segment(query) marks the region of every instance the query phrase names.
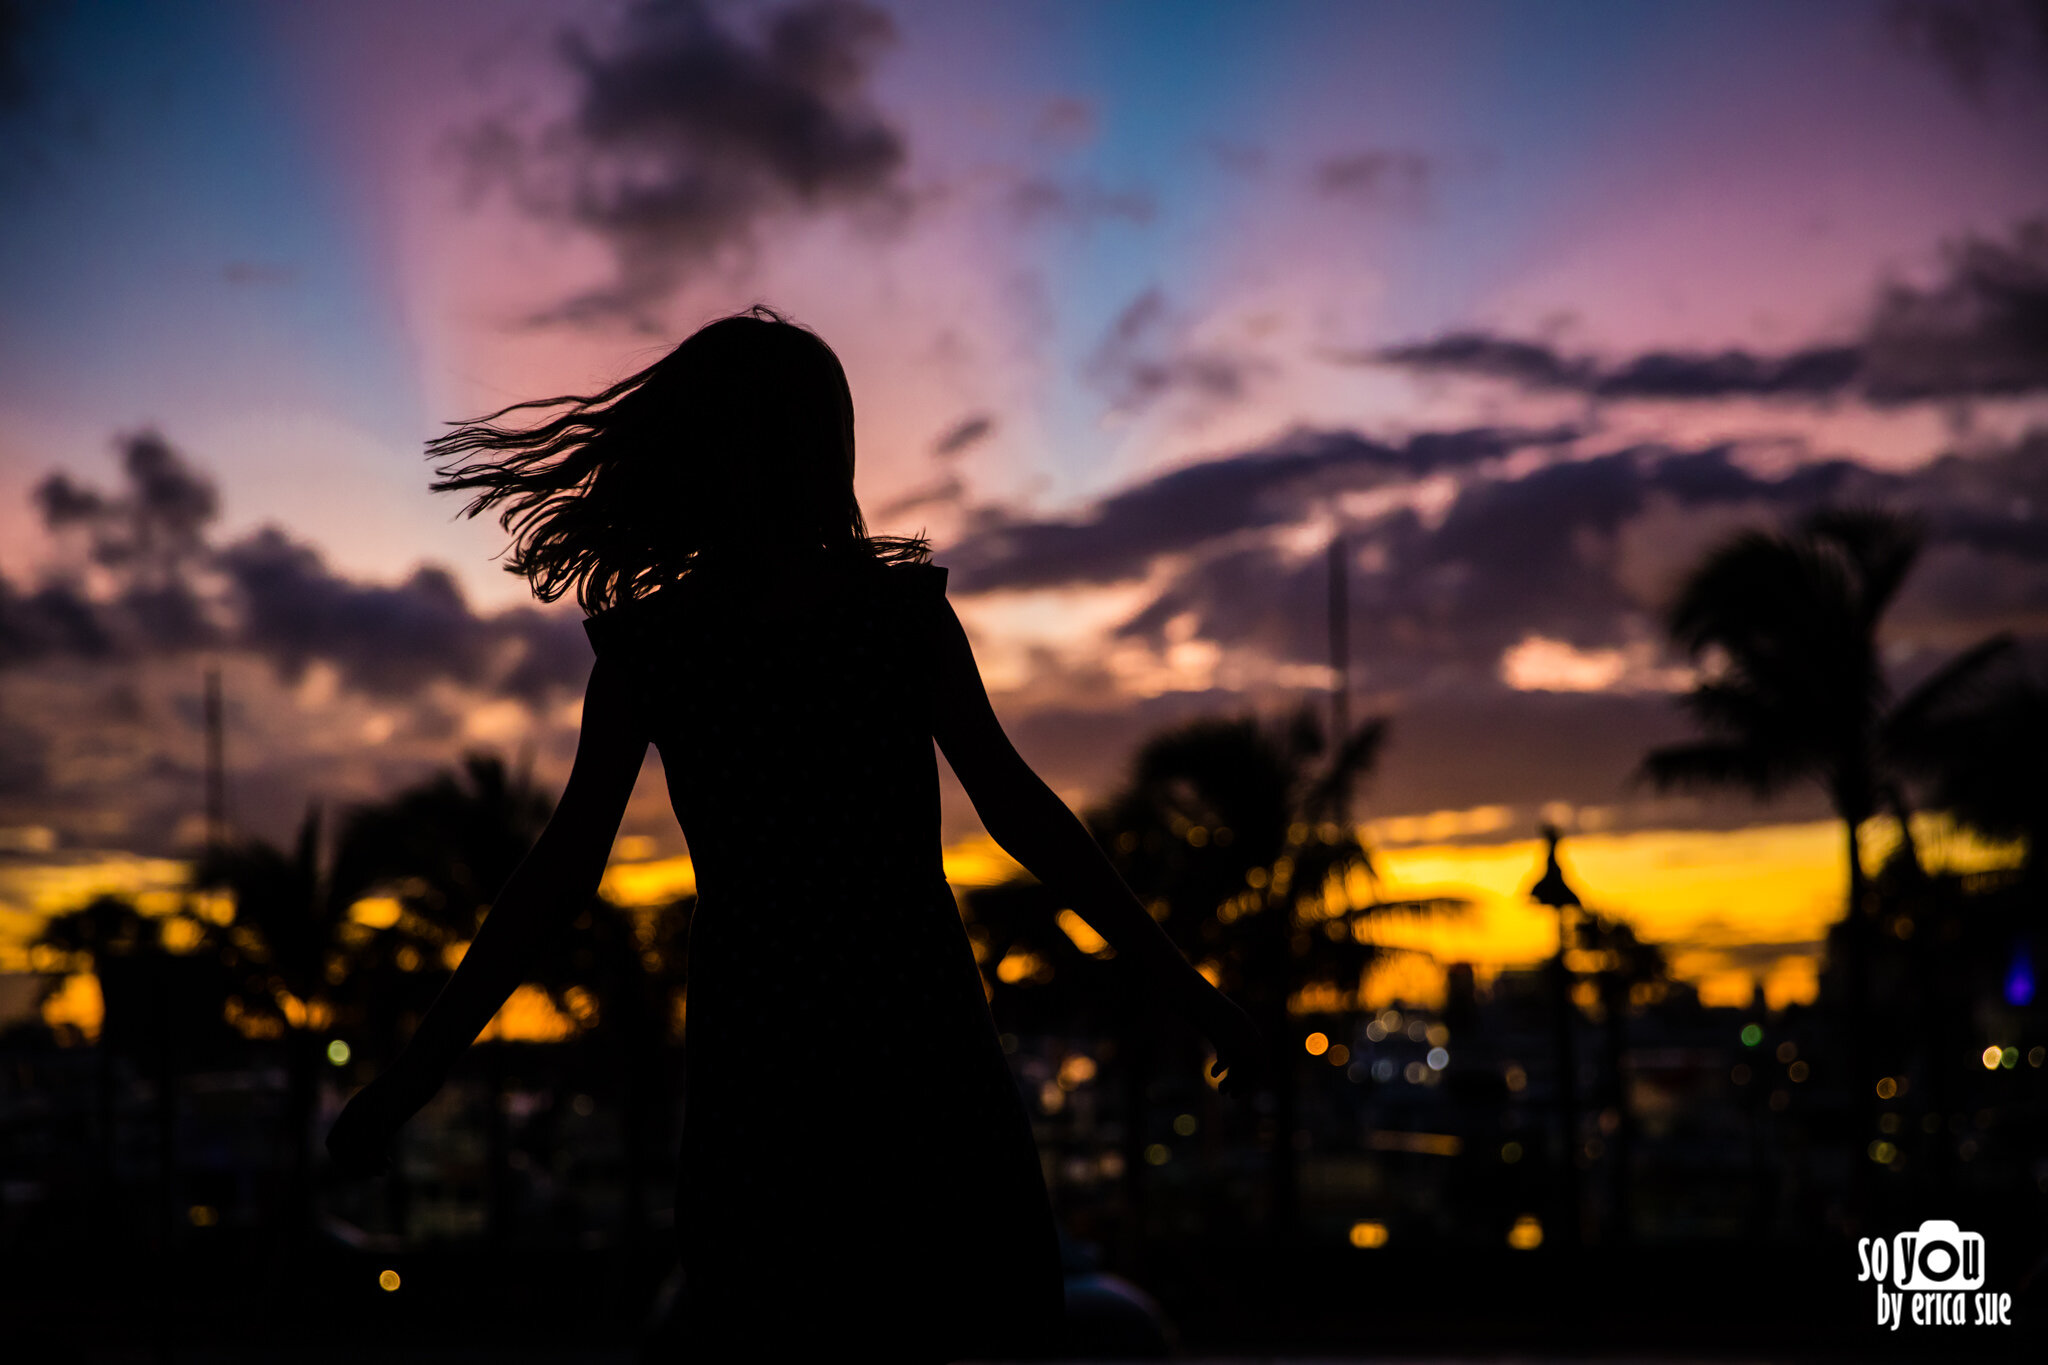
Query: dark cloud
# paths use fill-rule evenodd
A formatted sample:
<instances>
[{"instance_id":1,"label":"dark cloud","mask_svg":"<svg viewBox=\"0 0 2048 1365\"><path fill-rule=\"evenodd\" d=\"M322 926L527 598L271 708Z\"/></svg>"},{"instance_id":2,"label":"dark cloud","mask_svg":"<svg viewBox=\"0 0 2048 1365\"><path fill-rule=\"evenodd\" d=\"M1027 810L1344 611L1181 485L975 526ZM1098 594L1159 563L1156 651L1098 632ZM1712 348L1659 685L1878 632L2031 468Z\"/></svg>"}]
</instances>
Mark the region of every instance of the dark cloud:
<instances>
[{"instance_id":1,"label":"dark cloud","mask_svg":"<svg viewBox=\"0 0 2048 1365\"><path fill-rule=\"evenodd\" d=\"M1163 651L1176 640L1200 639L1288 666L1326 661L1327 565L1289 533L1331 516L1346 532L1353 566L1351 630L1363 689L1501 696L1503 655L1533 635L1626 662L1632 687L1654 690L1677 660L1662 654L1659 614L1678 578L1711 542L1743 525L1783 524L1825 504L1886 504L1916 511L1929 527L1928 558L1898 611L1903 643L1915 649L1953 648L1953 636L2010 628L2038 634L2048 602L2048 435L1991 456L1952 455L1908 474L1879 471L1848 460L1812 460L1780 475L1760 473L1733 444L1688 451L1652 444L1584 458L1565 453L1573 432L1477 431L1423 435L1395 445L1344 433L1303 433L1278 446L1182 468L1113 494L1071 519L1027 519L988 511L943 555L959 594L1133 582L1171 556L1172 575L1115 633ZM1396 495L1348 516L1346 493L1415 491L1418 481L1441 473L1457 481L1436 503ZM1524 473L1500 456L1548 447L1555 456Z\"/></svg>"},{"instance_id":2,"label":"dark cloud","mask_svg":"<svg viewBox=\"0 0 2048 1365\"><path fill-rule=\"evenodd\" d=\"M588 646L574 616L528 609L476 614L446 569L425 566L397 585L358 582L329 569L317 551L272 526L224 548L213 545L206 534L219 506L215 486L160 435L147 431L122 442L122 487L112 494L52 473L32 493L46 528L60 538L79 537L103 582L91 592L78 574L55 576L28 592L0 577L0 668L56 659L136 659L203 648L254 652L268 659L286 681L296 680L315 660L333 664L347 685L376 696L403 697L438 679L534 702L580 685L588 667Z\"/></svg>"},{"instance_id":3,"label":"dark cloud","mask_svg":"<svg viewBox=\"0 0 2048 1365\"><path fill-rule=\"evenodd\" d=\"M1883 291L1863 344L1866 393L1877 402L1949 397L2010 396L2048 391L2048 220L2037 219L2020 226L2009 243L1972 238L1950 249L1944 280L1926 291L1896 285Z\"/></svg>"},{"instance_id":4,"label":"dark cloud","mask_svg":"<svg viewBox=\"0 0 2048 1365\"><path fill-rule=\"evenodd\" d=\"M1844 462L1805 466L1784 480L1765 480L1742 469L1727 446L1689 453L1650 447L1550 465L1516 480L1478 479L1467 482L1435 528L1420 527L1411 517L1389 527L1384 541L1385 569L1369 577L1363 596L1362 642L1375 641L1391 654L1406 641L1422 653L1490 677L1502 651L1531 632L1587 648L1620 645L1645 607L1615 570L1619 536L1659 498L1687 516L1716 505L1809 506L1834 496L1858 471Z\"/></svg>"},{"instance_id":5,"label":"dark cloud","mask_svg":"<svg viewBox=\"0 0 2048 1365\"><path fill-rule=\"evenodd\" d=\"M573 80L575 105L568 119L531 137L501 119L471 131L462 146L473 187L504 183L524 209L595 233L610 247L616 267L614 282L568 303L551 316L568 320L641 314L698 269L733 253L750 253L758 224L775 215L868 207L900 212L905 199L898 179L907 156L902 134L868 100L867 83L873 56L895 38L888 13L858 0L806 0L765 14L754 31L742 31L699 0L639 0L602 44L574 29L561 35L559 53Z\"/></svg>"},{"instance_id":6,"label":"dark cloud","mask_svg":"<svg viewBox=\"0 0 2048 1365\"><path fill-rule=\"evenodd\" d=\"M112 496L78 484L59 472L44 478L30 494L46 530L61 542L82 542L85 560L111 581L111 593L91 597L78 571L59 572L31 593L0 582L0 667L63 654L94 658L132 657L153 651L203 647L216 641L219 633L191 576L207 562L206 528L218 513L216 488L157 432L146 430L119 441L124 488Z\"/></svg>"},{"instance_id":7,"label":"dark cloud","mask_svg":"<svg viewBox=\"0 0 2048 1365\"><path fill-rule=\"evenodd\" d=\"M1065 520L1015 518L999 512L985 512L964 539L946 552L955 589L967 592L1111 582L1141 577L1155 558L1246 530L1290 524L1336 493L1382 487L1446 469L1458 469L1529 446L1562 442L1572 433L1481 430L1422 434L1397 444L1380 443L1348 432L1299 432L1268 448L1177 469L1105 498L1080 518Z\"/></svg>"},{"instance_id":8,"label":"dark cloud","mask_svg":"<svg viewBox=\"0 0 2048 1365\"><path fill-rule=\"evenodd\" d=\"M73 484L63 473L52 473L31 494L47 530L59 534L76 531L87 537L93 562L109 568L132 568L146 580L160 581L172 575L203 549L204 530L218 512L218 496L212 482L197 472L157 431L145 430L118 443L127 489L113 498Z\"/></svg>"},{"instance_id":9,"label":"dark cloud","mask_svg":"<svg viewBox=\"0 0 2048 1365\"><path fill-rule=\"evenodd\" d=\"M2036 432L2008 449L1984 456L1948 455L1912 476L1916 505L1938 540L1953 540L1980 552L2048 563L2048 432Z\"/></svg>"},{"instance_id":10,"label":"dark cloud","mask_svg":"<svg viewBox=\"0 0 2048 1365\"><path fill-rule=\"evenodd\" d=\"M1437 520L1406 507L1352 525L1351 636L1358 649L1360 685L1367 688L1502 691L1498 673L1502 653L1532 633L1585 650L1621 648L1655 633L1654 611L1621 558L1645 549L1628 541L1631 525L1660 505L1686 521L1718 507L1790 513L1845 495L1884 490L1884 480L1844 461L1810 465L1783 479L1768 480L1744 470L1728 447L1689 453L1648 447L1550 464L1518 478L1468 477ZM1118 633L1163 645L1171 621L1191 619L1195 637L1255 650L1279 662L1316 664L1326 660L1327 568L1320 556L1304 557L1272 542L1204 542L1183 541L1188 564Z\"/></svg>"},{"instance_id":11,"label":"dark cloud","mask_svg":"<svg viewBox=\"0 0 2048 1365\"><path fill-rule=\"evenodd\" d=\"M1084 364L1084 374L1107 394L1114 409L1131 413L1148 406L1174 390L1190 392L1211 401L1232 402L1244 397L1252 380L1267 367L1261 360L1218 347L1187 345L1181 326L1171 317L1163 292L1153 287L1138 295L1117 316L1104 339Z\"/></svg>"},{"instance_id":12,"label":"dark cloud","mask_svg":"<svg viewBox=\"0 0 2048 1365\"><path fill-rule=\"evenodd\" d=\"M1663 649L1659 615L1679 577L1710 546L1740 527L1786 525L1821 505L1888 505L1917 512L1928 528L1928 549L1890 619L1898 676L1909 679L1996 630L2013 629L2039 650L2048 632L2048 434L1991 455L1951 455L1908 473L1885 472L1844 460L1812 461L1779 476L1756 472L1732 445L1690 450L1648 445L1581 459L1565 455L1517 475L1521 462L1488 460L1528 442L1481 432L1394 448L1347 435L1318 437L1324 451L1244 455L1181 471L1113 496L1073 521L996 523L946 553L956 588L1077 585L1132 578L1170 553L1176 568L1157 594L1113 633L1163 652L1176 642L1200 640L1278 665L1320 665L1327 660L1328 564L1279 533L1343 502L1323 496L1330 489L1384 486L1438 470L1458 476L1456 494L1433 510L1403 505L1343 521L1351 554L1352 681L1360 696L1395 714L1395 741L1370 795L1370 808L1391 812L1552 801L1597 805L1644 797L1628 780L1647 747L1682 737L1688 723L1669 693L1678 659ZM1041 705L1012 725L1066 785L1100 791L1118 778L1110 759L1179 713L1290 705L1300 692L1266 683L1131 702L1105 677L1102 705ZM1606 690L1518 689L1503 675L1503 658L1534 635L1635 669ZM1688 810L1685 819L1708 824L1754 818L1749 806ZM1824 813L1798 796L1774 809L1784 819Z\"/></svg>"},{"instance_id":13,"label":"dark cloud","mask_svg":"<svg viewBox=\"0 0 2048 1365\"><path fill-rule=\"evenodd\" d=\"M989 437L995 429L995 419L991 414L977 413L962 419L940 436L933 446L934 455L943 459L957 456Z\"/></svg>"},{"instance_id":14,"label":"dark cloud","mask_svg":"<svg viewBox=\"0 0 2048 1365\"><path fill-rule=\"evenodd\" d=\"M1997 83L2010 76L2035 82L2048 78L2048 0L1892 0L1885 10L1886 25L1893 39L1908 51L1932 63L1962 96L1980 105L1988 104Z\"/></svg>"},{"instance_id":15,"label":"dark cloud","mask_svg":"<svg viewBox=\"0 0 2048 1365\"><path fill-rule=\"evenodd\" d=\"M563 614L518 608L487 617L473 612L449 571L429 564L396 585L359 583L329 571L316 551L272 527L220 551L219 566L232 583L239 608L238 645L266 655L290 682L316 659L333 663L346 683L372 695L404 697L439 679L537 702L550 692L579 686L588 670L589 651L578 621Z\"/></svg>"},{"instance_id":16,"label":"dark cloud","mask_svg":"<svg viewBox=\"0 0 2048 1365\"><path fill-rule=\"evenodd\" d=\"M1737 449L1675 450L1651 446L1547 466L1515 479L1475 472L1436 521L1403 509L1349 529L1353 568L1350 629L1354 686L1396 715L1396 738L1371 795L1372 809L1404 811L1555 801L1596 805L1646 796L1628 783L1643 751L1689 733L1683 713L1655 679L1601 691L1515 690L1501 674L1505 653L1533 635L1662 670L1679 662L1662 648L1661 612L1679 578L1711 546L1743 526L1786 526L1822 505L1885 505L1915 512L1927 528L1927 548L1888 620L1889 662L1902 685L1996 631L2014 631L2037 663L2048 656L2048 433L1988 455L1951 455L1901 474L1840 460L1811 462L1777 478L1746 468ZM1199 638L1283 662L1318 664L1326 660L1327 565L1270 543L1213 543L1188 547L1185 567L1119 633L1163 648L1171 638ZM1736 801L1686 811L1688 823L1738 823L1755 811ZM1781 819L1824 815L1812 793L1796 793L1773 809Z\"/></svg>"},{"instance_id":17,"label":"dark cloud","mask_svg":"<svg viewBox=\"0 0 2048 1365\"><path fill-rule=\"evenodd\" d=\"M47 476L31 494L46 529L62 529L77 525L90 525L100 520L108 510L103 499L95 492L77 487L60 471Z\"/></svg>"},{"instance_id":18,"label":"dark cloud","mask_svg":"<svg viewBox=\"0 0 2048 1365\"><path fill-rule=\"evenodd\" d=\"M1746 351L1645 353L1615 365L1563 354L1549 345L1472 330L1352 358L1423 372L1500 378L1528 388L1577 391L1600 398L1694 400L1750 396L1810 399L1856 396L1880 405L1922 400L2011 397L2048 392L2048 220L2023 223L2007 242L1970 238L1949 250L1942 279L1930 289L1894 284L1881 291L1860 337L1850 344L1812 347L1770 356Z\"/></svg>"},{"instance_id":19,"label":"dark cloud","mask_svg":"<svg viewBox=\"0 0 2048 1365\"><path fill-rule=\"evenodd\" d=\"M1590 391L1602 397L1684 399L1749 395L1768 397L1822 397L1840 392L1855 379L1866 358L1852 347L1813 347L1779 356L1759 356L1739 351L1702 354L1655 352L1634 358L1622 366L1598 377Z\"/></svg>"},{"instance_id":20,"label":"dark cloud","mask_svg":"<svg viewBox=\"0 0 2048 1365\"><path fill-rule=\"evenodd\" d=\"M333 661L351 684L377 694L400 695L417 690L437 676L478 677L483 671L487 641L482 624L473 616L452 577L443 568L423 567L398 586L359 585L330 573L316 551L273 527L222 550L220 565L234 584L244 610L240 642L270 657L286 681L295 681L316 658Z\"/></svg>"},{"instance_id":21,"label":"dark cloud","mask_svg":"<svg viewBox=\"0 0 2048 1365\"><path fill-rule=\"evenodd\" d=\"M1928 544L1893 613L1894 624L1916 637L1957 649L1996 631L2010 630L2035 643L2048 635L2042 624L2048 621L2048 432L2037 432L2009 449L1986 456L1948 456L1898 481L1896 498L1918 514L1929 532Z\"/></svg>"},{"instance_id":22,"label":"dark cloud","mask_svg":"<svg viewBox=\"0 0 2048 1365\"><path fill-rule=\"evenodd\" d=\"M1597 367L1589 360L1568 360L1546 344L1503 337L1477 331L1450 333L1426 342L1338 358L1386 364L1427 373L1442 372L1508 380L1529 388L1584 388L1597 379Z\"/></svg>"},{"instance_id":23,"label":"dark cloud","mask_svg":"<svg viewBox=\"0 0 2048 1365\"><path fill-rule=\"evenodd\" d=\"M1858 347L1819 347L1778 356L1759 356L1745 351L1645 353L1618 366L1606 367L1587 357L1567 357L1547 345L1475 332L1459 332L1421 343L1375 352L1371 360L1425 373L1452 373L1503 379L1534 389L1568 389L1599 397L1684 400L1750 396L1830 397L1845 392L1864 375L1866 356Z\"/></svg>"},{"instance_id":24,"label":"dark cloud","mask_svg":"<svg viewBox=\"0 0 2048 1365\"><path fill-rule=\"evenodd\" d=\"M117 652L116 637L102 619L100 609L69 584L53 583L25 595L0 576L0 669L32 663L57 655L94 659L111 657Z\"/></svg>"},{"instance_id":25,"label":"dark cloud","mask_svg":"<svg viewBox=\"0 0 2048 1365\"><path fill-rule=\"evenodd\" d=\"M92 596L76 579L55 575L31 591L23 591L0 576L0 669L62 656L107 661L136 659L152 654L210 647L225 641L208 601L191 583L176 577L147 584L125 575L113 596Z\"/></svg>"},{"instance_id":26,"label":"dark cloud","mask_svg":"<svg viewBox=\"0 0 2048 1365\"><path fill-rule=\"evenodd\" d=\"M1313 179L1318 191L1329 197L1381 208L1410 209L1424 202L1434 174L1432 162L1417 152L1373 149L1324 160L1315 169Z\"/></svg>"}]
</instances>

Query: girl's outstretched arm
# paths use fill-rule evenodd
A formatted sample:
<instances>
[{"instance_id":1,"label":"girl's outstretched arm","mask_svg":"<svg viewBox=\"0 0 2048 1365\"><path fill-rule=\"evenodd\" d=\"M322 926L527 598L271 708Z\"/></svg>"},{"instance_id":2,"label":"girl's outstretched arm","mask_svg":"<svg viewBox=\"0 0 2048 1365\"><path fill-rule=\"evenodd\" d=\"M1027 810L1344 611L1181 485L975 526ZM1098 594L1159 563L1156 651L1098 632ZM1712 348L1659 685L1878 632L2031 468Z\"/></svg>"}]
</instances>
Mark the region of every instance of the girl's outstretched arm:
<instances>
[{"instance_id":1,"label":"girl's outstretched arm","mask_svg":"<svg viewBox=\"0 0 2048 1365\"><path fill-rule=\"evenodd\" d=\"M455 1060L473 1041L529 971L536 950L586 905L599 883L649 743L626 681L612 664L600 659L593 669L586 691L577 753L563 795L548 824L493 903L467 952L399 1057L381 1076L351 1099L329 1134L327 1144L339 1167L354 1174L379 1172L395 1130L432 1097Z\"/></svg>"},{"instance_id":2,"label":"girl's outstretched arm","mask_svg":"<svg viewBox=\"0 0 2048 1365\"><path fill-rule=\"evenodd\" d=\"M1081 822L1016 752L995 716L964 631L948 603L938 651L934 732L943 753L967 792L990 837L1038 879L1072 901L1073 907L1128 963L1154 998L1178 1010L1203 1030L1217 1050L1219 1065L1229 1073L1222 1088L1239 1094L1260 1079L1266 1071L1263 1040L1244 1012L1200 975L1130 891Z\"/></svg>"}]
</instances>

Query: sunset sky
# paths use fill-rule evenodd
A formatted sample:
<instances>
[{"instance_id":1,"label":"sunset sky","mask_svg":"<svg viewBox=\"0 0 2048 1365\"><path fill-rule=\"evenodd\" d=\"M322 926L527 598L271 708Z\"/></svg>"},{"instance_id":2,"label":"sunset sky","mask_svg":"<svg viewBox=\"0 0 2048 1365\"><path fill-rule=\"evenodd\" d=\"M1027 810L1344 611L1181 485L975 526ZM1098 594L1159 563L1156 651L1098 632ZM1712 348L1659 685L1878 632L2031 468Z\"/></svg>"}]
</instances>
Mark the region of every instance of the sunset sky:
<instances>
[{"instance_id":1,"label":"sunset sky","mask_svg":"<svg viewBox=\"0 0 2048 1365\"><path fill-rule=\"evenodd\" d=\"M1995 629L2048 633L2048 29L2020 0L1762 4L633 3L14 4L0 8L0 938L31 922L52 884L189 850L201 802L200 683L210 661L225 670L233 812L243 827L282 838L307 805L377 797L474 747L531 752L544 784L565 775L589 653L572 606L539 608L494 560L504 537L429 494L420 445L444 423L523 398L601 388L718 314L764 299L820 331L845 361L858 406L859 494L876 529L931 534L1003 719L1026 756L1077 805L1107 793L1144 734L1197 713L1280 710L1327 684L1325 545L1341 529L1351 550L1354 713L1393 716L1392 743L1364 798L1381 843L1409 848L1415 878L1517 893L1544 808L1583 833L1582 891L1792 998L1841 872L1819 800L1659 799L1627 782L1645 747L1686 733L1672 700L1690 676L1657 629L1674 578L1728 532L1838 500L1918 509L1932 538L1892 620L1888 662L1907 680ZM626 827L650 865L684 852L649 766ZM1533 917L1445 951L1509 961L1544 952ZM947 839L976 828L955 794ZM1745 870L1701 873L1701 847Z\"/></svg>"}]
</instances>

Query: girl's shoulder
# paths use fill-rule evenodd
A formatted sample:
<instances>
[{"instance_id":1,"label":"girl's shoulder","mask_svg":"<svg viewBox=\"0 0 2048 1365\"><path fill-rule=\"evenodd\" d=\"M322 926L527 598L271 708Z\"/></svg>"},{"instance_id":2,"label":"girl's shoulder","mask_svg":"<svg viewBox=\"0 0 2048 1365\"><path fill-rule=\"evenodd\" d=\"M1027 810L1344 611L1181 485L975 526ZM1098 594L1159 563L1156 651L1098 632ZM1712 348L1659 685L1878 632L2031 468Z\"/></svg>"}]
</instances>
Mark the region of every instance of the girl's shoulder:
<instances>
[{"instance_id":1,"label":"girl's shoulder","mask_svg":"<svg viewBox=\"0 0 2048 1365\"><path fill-rule=\"evenodd\" d=\"M945 567L925 561L886 563L874 561L892 581L903 589L923 595L944 596L948 572Z\"/></svg>"},{"instance_id":2,"label":"girl's shoulder","mask_svg":"<svg viewBox=\"0 0 2048 1365\"><path fill-rule=\"evenodd\" d=\"M632 629L633 602L626 602L600 611L584 618L582 622L583 629L596 654L601 657L616 650L626 640Z\"/></svg>"},{"instance_id":3,"label":"girl's shoulder","mask_svg":"<svg viewBox=\"0 0 2048 1365\"><path fill-rule=\"evenodd\" d=\"M683 622L731 607L746 611L759 610L765 598L829 605L850 595L873 593L920 601L943 599L946 590L947 568L926 561L890 562L864 557L821 573L790 572L790 565L763 566L756 572L693 572L649 592L586 617L582 625L594 648L600 651L625 645L652 634L667 635Z\"/></svg>"},{"instance_id":4,"label":"girl's shoulder","mask_svg":"<svg viewBox=\"0 0 2048 1365\"><path fill-rule=\"evenodd\" d=\"M875 593L896 595L941 596L945 590L947 569L925 561L889 561L864 553L833 553L784 561L764 561L750 571L731 575L729 580L707 576L702 584L706 598L725 595L728 588L734 596L755 595L824 603Z\"/></svg>"},{"instance_id":5,"label":"girl's shoulder","mask_svg":"<svg viewBox=\"0 0 2048 1365\"><path fill-rule=\"evenodd\" d=\"M674 621L678 613L687 609L688 599L697 595L695 589L684 589L685 579L603 609L583 619L582 626L593 647L600 653L627 645L654 629Z\"/></svg>"}]
</instances>

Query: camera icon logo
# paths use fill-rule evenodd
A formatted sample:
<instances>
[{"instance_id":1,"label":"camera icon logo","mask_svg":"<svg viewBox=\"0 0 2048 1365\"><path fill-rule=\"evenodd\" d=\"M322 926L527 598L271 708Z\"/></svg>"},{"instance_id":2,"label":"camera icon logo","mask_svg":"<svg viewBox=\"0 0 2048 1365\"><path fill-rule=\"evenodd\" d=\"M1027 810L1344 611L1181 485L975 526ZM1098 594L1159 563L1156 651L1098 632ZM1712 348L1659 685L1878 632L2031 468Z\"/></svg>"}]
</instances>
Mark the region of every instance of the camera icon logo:
<instances>
[{"instance_id":1,"label":"camera icon logo","mask_svg":"<svg viewBox=\"0 0 2048 1365\"><path fill-rule=\"evenodd\" d=\"M1895 1286L1902 1291L1964 1291L1981 1289L1985 1278L1985 1248L1982 1234L1963 1232L1955 1222L1943 1220L1927 1220L1915 1231L1895 1235L1892 1260Z\"/></svg>"}]
</instances>

